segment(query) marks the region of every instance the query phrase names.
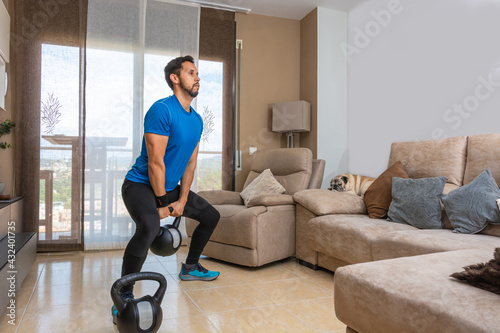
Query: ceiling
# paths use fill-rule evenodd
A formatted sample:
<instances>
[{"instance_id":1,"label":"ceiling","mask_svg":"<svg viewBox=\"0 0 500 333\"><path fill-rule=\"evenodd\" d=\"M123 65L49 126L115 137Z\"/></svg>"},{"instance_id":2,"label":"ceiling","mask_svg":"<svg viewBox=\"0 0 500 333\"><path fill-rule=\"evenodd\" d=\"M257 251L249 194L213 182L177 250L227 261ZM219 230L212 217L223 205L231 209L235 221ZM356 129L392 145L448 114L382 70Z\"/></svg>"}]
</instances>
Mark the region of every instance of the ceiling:
<instances>
[{"instance_id":1,"label":"ceiling","mask_svg":"<svg viewBox=\"0 0 500 333\"><path fill-rule=\"evenodd\" d=\"M367 0L204 0L201 2L210 3L215 3L227 6L240 7L250 9L252 14L256 14L300 20L304 17L316 7L321 7L339 10L346 11Z\"/></svg>"}]
</instances>

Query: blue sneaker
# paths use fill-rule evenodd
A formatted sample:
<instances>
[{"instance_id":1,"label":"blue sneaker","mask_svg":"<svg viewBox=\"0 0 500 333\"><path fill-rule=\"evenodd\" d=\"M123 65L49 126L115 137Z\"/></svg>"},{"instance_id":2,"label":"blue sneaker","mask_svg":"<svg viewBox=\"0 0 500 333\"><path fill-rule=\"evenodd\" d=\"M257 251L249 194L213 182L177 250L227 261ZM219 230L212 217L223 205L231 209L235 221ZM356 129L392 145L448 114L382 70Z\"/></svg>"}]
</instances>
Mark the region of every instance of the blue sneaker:
<instances>
[{"instance_id":1,"label":"blue sneaker","mask_svg":"<svg viewBox=\"0 0 500 333\"><path fill-rule=\"evenodd\" d=\"M116 324L117 313L117 309L114 303L111 309L111 313L113 318L113 324L117 325ZM124 299L133 299L134 297L133 292L131 291L126 291L121 294Z\"/></svg>"},{"instance_id":2,"label":"blue sneaker","mask_svg":"<svg viewBox=\"0 0 500 333\"><path fill-rule=\"evenodd\" d=\"M111 307L111 312L113 319L113 324L116 325L117 313L117 309L115 305L113 303L112 309Z\"/></svg>"},{"instance_id":3,"label":"blue sneaker","mask_svg":"<svg viewBox=\"0 0 500 333\"><path fill-rule=\"evenodd\" d=\"M189 268L186 267L186 264L182 263L181 271L178 276L181 280L186 281L211 281L217 278L221 274L216 271L210 271L206 269L199 263L196 264Z\"/></svg>"}]
</instances>

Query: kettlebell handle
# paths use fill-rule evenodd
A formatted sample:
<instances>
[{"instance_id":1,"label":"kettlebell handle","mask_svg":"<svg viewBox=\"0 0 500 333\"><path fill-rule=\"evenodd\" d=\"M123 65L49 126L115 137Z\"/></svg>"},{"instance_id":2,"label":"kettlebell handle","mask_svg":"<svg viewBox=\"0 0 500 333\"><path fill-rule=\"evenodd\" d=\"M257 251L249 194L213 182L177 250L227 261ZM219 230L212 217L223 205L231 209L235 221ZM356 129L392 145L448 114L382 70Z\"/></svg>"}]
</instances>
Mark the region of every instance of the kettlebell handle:
<instances>
[{"instance_id":1,"label":"kettlebell handle","mask_svg":"<svg viewBox=\"0 0 500 333\"><path fill-rule=\"evenodd\" d=\"M121 313L125 307L126 301L121 297L120 290L125 286L134 282L142 280L153 280L159 282L159 286L153 297L160 303L161 303L167 288L167 282L165 278L162 274L154 272L137 272L122 277L114 282L111 289L111 296L114 303L119 313Z\"/></svg>"},{"instance_id":2,"label":"kettlebell handle","mask_svg":"<svg viewBox=\"0 0 500 333\"><path fill-rule=\"evenodd\" d=\"M172 222L172 226L173 226L177 229L178 229L180 224L181 218L181 216L177 216L179 217L175 217L173 224Z\"/></svg>"},{"instance_id":3,"label":"kettlebell handle","mask_svg":"<svg viewBox=\"0 0 500 333\"><path fill-rule=\"evenodd\" d=\"M172 227L173 226L178 229L178 228L180 224L181 216L177 216L179 217L175 217L174 222L172 223ZM168 208L171 214L173 212L173 208L172 207L168 207Z\"/></svg>"}]
</instances>

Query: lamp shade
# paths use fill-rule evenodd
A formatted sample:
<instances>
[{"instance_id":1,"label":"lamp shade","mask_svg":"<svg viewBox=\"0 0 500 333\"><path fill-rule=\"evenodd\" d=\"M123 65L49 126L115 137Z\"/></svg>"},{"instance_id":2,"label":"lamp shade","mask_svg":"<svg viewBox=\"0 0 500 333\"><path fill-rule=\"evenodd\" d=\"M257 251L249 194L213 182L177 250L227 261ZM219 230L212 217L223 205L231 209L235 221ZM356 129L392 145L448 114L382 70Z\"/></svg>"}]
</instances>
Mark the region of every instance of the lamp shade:
<instances>
[{"instance_id":1,"label":"lamp shade","mask_svg":"<svg viewBox=\"0 0 500 333\"><path fill-rule=\"evenodd\" d=\"M305 101L293 101L295 102L274 103L272 109L272 131L281 133L286 132L310 132L310 114L311 104Z\"/></svg>"}]
</instances>

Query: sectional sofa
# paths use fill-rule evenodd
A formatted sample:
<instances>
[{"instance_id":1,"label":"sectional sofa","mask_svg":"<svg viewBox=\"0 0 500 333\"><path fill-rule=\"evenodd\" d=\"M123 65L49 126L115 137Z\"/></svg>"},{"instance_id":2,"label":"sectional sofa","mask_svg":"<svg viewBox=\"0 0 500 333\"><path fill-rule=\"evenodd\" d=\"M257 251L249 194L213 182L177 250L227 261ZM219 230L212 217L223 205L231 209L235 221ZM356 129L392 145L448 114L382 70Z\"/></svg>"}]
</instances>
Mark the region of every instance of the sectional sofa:
<instances>
[{"instance_id":1,"label":"sectional sofa","mask_svg":"<svg viewBox=\"0 0 500 333\"><path fill-rule=\"evenodd\" d=\"M461 271L462 267L492 259L494 248L500 246L500 225L489 224L477 234L466 234L453 232L453 227L446 214L442 214L442 229L420 229L411 225L380 219L369 218L364 200L355 195L324 190L305 190L293 194L296 205L296 256L300 262L313 268L322 267L335 271L335 306L337 317L347 325L350 332L500 332L500 322L498 318L500 296L450 278L450 274ZM400 161L409 178L418 179L446 176L447 180L443 193L448 193L471 182L488 167L496 183L500 185L500 134L485 134L436 140L394 143L391 147L389 167Z\"/></svg>"}]
</instances>

